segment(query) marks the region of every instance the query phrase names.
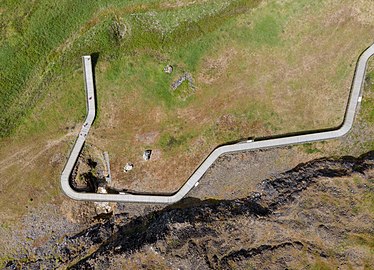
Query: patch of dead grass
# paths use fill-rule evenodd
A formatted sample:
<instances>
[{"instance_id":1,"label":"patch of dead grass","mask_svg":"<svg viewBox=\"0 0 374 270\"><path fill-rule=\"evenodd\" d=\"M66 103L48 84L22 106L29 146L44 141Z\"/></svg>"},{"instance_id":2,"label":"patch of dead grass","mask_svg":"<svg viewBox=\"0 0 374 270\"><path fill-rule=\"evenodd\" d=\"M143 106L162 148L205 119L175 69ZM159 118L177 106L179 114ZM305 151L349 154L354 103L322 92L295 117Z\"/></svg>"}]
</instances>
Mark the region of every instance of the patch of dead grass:
<instances>
[{"instance_id":1,"label":"patch of dead grass","mask_svg":"<svg viewBox=\"0 0 374 270\"><path fill-rule=\"evenodd\" d=\"M117 125L112 131L100 130L106 143L100 142L113 155L112 162L113 178L121 185L134 189L150 191L175 191L187 178L213 148L225 141L219 141L220 136L207 138L203 131L207 128L220 123L224 116L236 111L247 111L253 103L258 104L253 113L257 118L248 121L232 119L239 131L238 139L243 136L264 136L324 128L336 127L342 122L358 55L372 39L373 30L360 22L354 15L355 6L334 1L330 1L317 8L307 7L297 13L284 25L281 37L284 44L278 47L258 47L251 45L244 47L233 42L222 48L214 48L215 53L205 57L199 69L196 102L184 108L165 113L162 107L151 107L146 111L136 96L127 96L121 100L123 106L115 111ZM191 142L187 152L183 149L170 157L160 149L154 141L147 141L146 146L137 138L150 132L170 132L180 134L187 133L192 130L198 135ZM160 152L162 158L145 163L140 157L145 147L151 147ZM123 165L129 161L136 164L133 172L126 174L122 172ZM217 131L228 132L227 128L223 129L218 124ZM265 111L274 111L268 117ZM118 140L118 133L123 137ZM259 9L268 7L264 5Z\"/></svg>"}]
</instances>

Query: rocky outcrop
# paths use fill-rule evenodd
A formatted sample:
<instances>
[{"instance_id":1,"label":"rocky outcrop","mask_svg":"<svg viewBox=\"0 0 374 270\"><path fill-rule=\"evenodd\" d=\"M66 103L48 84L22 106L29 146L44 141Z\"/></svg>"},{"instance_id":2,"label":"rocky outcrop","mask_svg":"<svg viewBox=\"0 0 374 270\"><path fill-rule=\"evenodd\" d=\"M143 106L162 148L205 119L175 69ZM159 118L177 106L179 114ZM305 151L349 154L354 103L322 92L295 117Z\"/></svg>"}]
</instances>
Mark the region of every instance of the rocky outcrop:
<instances>
[{"instance_id":1,"label":"rocky outcrop","mask_svg":"<svg viewBox=\"0 0 374 270\"><path fill-rule=\"evenodd\" d=\"M188 81L189 86L192 90L193 92L195 89L195 87L193 79L191 74L187 72L185 72L179 79L174 82L173 82L171 86L173 90L176 90L184 81Z\"/></svg>"},{"instance_id":2,"label":"rocky outcrop","mask_svg":"<svg viewBox=\"0 0 374 270\"><path fill-rule=\"evenodd\" d=\"M368 181L370 172L374 169L374 151L358 157L324 158L299 165L291 170L263 181L257 191L242 199L217 201L188 198L179 203L140 217L128 218L126 214L118 214L102 223L98 223L74 236L66 237L63 242L58 244L55 253L48 258L41 258L35 261L21 264L31 268L65 266L75 269L107 268L118 260L129 261L137 254L148 254L150 249L157 259L166 263L172 268L189 269L223 269L259 267L269 269L283 269L294 265L296 256L302 256L297 261L318 257L320 261L325 258L338 258L339 263L350 262L353 267L359 266L364 263L366 258L364 253L355 253L354 249L332 251L334 242L342 245L344 240L354 235L366 235L374 232L374 228L370 225L370 213L345 210L343 203L349 204L347 209L359 207L358 203L365 199L354 200L372 192L373 187L364 182L357 185L353 190L332 183L323 184L324 179L340 179L356 176ZM354 220L367 218L369 226L353 227ZM7 266L10 268L21 265L20 261L10 261ZM328 202L328 206L319 202L323 198ZM139 267L148 265L139 259ZM324 234L322 229L330 231Z\"/></svg>"}]
</instances>

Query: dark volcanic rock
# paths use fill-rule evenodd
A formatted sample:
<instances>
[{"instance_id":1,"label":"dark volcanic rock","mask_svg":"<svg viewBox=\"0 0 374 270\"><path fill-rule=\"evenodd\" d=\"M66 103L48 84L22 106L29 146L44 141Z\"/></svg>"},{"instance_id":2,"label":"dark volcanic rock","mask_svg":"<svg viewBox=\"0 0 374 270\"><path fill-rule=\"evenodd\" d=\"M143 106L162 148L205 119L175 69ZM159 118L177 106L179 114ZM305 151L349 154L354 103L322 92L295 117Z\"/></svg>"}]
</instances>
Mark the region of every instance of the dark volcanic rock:
<instances>
[{"instance_id":1,"label":"dark volcanic rock","mask_svg":"<svg viewBox=\"0 0 374 270\"><path fill-rule=\"evenodd\" d=\"M349 190L336 187L326 187L317 183L322 179L351 176L357 174L365 178L367 172L374 169L374 151L358 157L325 158L298 165L293 169L270 179L264 180L259 187L260 192L251 194L247 197L234 200L202 200L187 198L176 204L140 217L130 218L125 214L118 214L103 223L99 223L75 235L67 237L63 242L58 244L56 249L61 265L70 265L71 269L79 269L108 268L115 259L127 260L145 253L150 249L157 258L182 269L216 269L247 268L260 265L263 260L276 263L276 265L286 268L294 261L294 254L309 253L324 258L331 256L339 257L339 261L345 262L345 253L333 253L318 245L319 241L337 242L342 241L339 237L350 232L347 227L339 227L344 218L350 219L355 218L354 213L336 215L339 209L330 205L321 204L314 210L312 202L299 202L308 191L343 200ZM49 260L56 260L47 256L44 260L22 263L24 267L37 268L50 265ZM303 235L307 229L320 240L316 241L313 237ZM6 265L10 269L21 262L11 261ZM327 224L313 224L325 216L330 217L323 219ZM368 191L361 183L358 192ZM340 232L335 235L328 232L334 228ZM137 259L142 266L141 259Z\"/></svg>"}]
</instances>

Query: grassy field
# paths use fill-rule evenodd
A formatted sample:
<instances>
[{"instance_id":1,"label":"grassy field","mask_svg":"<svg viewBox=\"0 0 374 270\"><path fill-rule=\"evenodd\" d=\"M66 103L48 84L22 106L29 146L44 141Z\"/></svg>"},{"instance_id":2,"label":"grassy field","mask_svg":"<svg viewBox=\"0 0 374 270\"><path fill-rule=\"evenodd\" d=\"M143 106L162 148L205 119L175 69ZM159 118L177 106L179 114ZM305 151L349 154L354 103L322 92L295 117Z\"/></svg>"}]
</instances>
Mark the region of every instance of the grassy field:
<instances>
[{"instance_id":1,"label":"grassy field","mask_svg":"<svg viewBox=\"0 0 374 270\"><path fill-rule=\"evenodd\" d=\"M254 136L263 136L338 126L342 121L356 60L363 47L357 43L346 42L354 37L370 44L373 32L364 25L351 19L349 12L336 3L335 7L322 2L289 1L283 4L269 2L253 10L242 10L238 13L226 11L235 14L219 22L219 26L196 36L192 25L192 39L178 42L179 46L169 45L160 50L145 49L136 56L123 54L114 65L104 61L98 64L97 82L102 111L107 110L95 126L94 136L89 136L89 143L111 152L112 170L117 186L125 186L135 190L168 191L177 189L213 148L220 144ZM175 26L173 12L155 11L133 15L149 25L150 30L156 28L162 33L170 33ZM175 92L170 92L170 84L186 71L191 73L197 86L196 93L183 99ZM154 160L146 163L142 161L141 153L148 148L155 150ZM121 171L125 162L133 162L136 169L127 175ZM176 67L172 76L164 74L162 69L167 63ZM216 24L214 15L201 21L197 25ZM165 29L160 18L173 22ZM193 8L188 7L184 12L193 14ZM179 9L177 16L186 17Z\"/></svg>"},{"instance_id":2,"label":"grassy field","mask_svg":"<svg viewBox=\"0 0 374 270\"><path fill-rule=\"evenodd\" d=\"M47 199L58 203L60 199L59 175L75 136L85 115L85 107L81 55L98 53L98 61L95 70L98 100L98 115L87 144L110 153L115 185L140 190L172 191L178 188L199 164L217 145L253 136L265 136L340 125L342 120L357 57L364 48L373 42L374 20L367 6L370 1L359 1L354 4L349 1L258 1L227 1L153 0L119 1L111 0L91 2L81 1L40 1L21 3L17 1L3 1L0 5L0 62L5 63L0 70L0 173L1 177L0 188L4 194L0 207L9 209L2 215L15 216L27 210L25 206L38 204ZM190 73L196 86L195 92L187 86L172 92L170 85L186 72ZM363 107L369 124L373 122L373 98L364 99ZM153 159L147 163L142 161L142 152L149 148L154 150ZM125 162L135 162L135 168L130 174L123 174L122 169ZM163 69L169 63L175 68L172 74L164 74ZM306 146L306 152L315 153L314 146Z\"/></svg>"}]
</instances>

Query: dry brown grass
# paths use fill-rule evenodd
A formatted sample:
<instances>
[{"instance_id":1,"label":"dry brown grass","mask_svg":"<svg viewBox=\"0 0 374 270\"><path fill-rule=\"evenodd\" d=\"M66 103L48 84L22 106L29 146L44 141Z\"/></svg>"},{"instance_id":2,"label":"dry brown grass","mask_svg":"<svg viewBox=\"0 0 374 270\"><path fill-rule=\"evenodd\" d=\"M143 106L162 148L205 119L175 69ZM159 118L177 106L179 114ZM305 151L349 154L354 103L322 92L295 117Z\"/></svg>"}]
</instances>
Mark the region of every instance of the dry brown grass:
<instances>
[{"instance_id":1,"label":"dry brown grass","mask_svg":"<svg viewBox=\"0 0 374 270\"><path fill-rule=\"evenodd\" d=\"M136 93L103 101L110 110L101 120L100 126L95 128L95 134L88 139L111 153L113 175L117 185L136 190L165 192L176 190L190 175L193 171L214 147L225 142L221 134L230 134L231 130L222 119L226 116L231 119L232 126L236 126L237 138L253 136L263 136L338 126L342 121L349 93L356 60L361 51L372 42L373 30L372 24L363 22L356 15L359 7L348 2L330 1L319 5L306 4L305 8L298 10L284 25L281 35L282 45L272 47L249 44L240 45L230 42L222 47L212 49L212 53L206 56L199 69L201 73L197 74L198 90L195 97L197 101L187 107L171 112L167 112L157 105L140 100ZM159 148L156 140L145 144L137 139L143 134L168 132L180 136L193 131L193 139L188 142L187 151L183 148L171 155ZM141 158L144 148L151 148L159 152L159 158L145 163ZM270 1L253 12L260 17L272 14L272 5ZM253 16L243 15L238 21L238 25L247 25L251 29ZM135 170L127 174L122 172L123 165L129 161L135 163ZM252 119L239 118L232 113L244 114L253 109ZM276 11L280 17L290 13L285 5ZM204 133L209 126L215 130L213 135ZM362 8L359 16L365 16L366 9ZM110 105L117 102L119 109Z\"/></svg>"},{"instance_id":2,"label":"dry brown grass","mask_svg":"<svg viewBox=\"0 0 374 270\"><path fill-rule=\"evenodd\" d=\"M142 269L150 270L154 270L158 269L160 270L173 269L172 263L167 261L162 255L155 251L153 247L150 247L135 254L129 258L123 258L123 256L114 256L114 262L109 269L135 269L142 265Z\"/></svg>"},{"instance_id":3,"label":"dry brown grass","mask_svg":"<svg viewBox=\"0 0 374 270\"><path fill-rule=\"evenodd\" d=\"M99 61L97 68L97 80L100 115L91 132L88 143L94 144L98 148L110 152L115 185L143 191L173 191L179 187L214 147L223 142L219 136L204 135L203 131L210 125L223 128L222 124L228 119L239 126L238 136L259 136L325 127L335 126L341 122L348 95L357 56L372 40L374 30L370 1L346 1L330 0L316 7L309 5L290 16L281 33L282 46L267 47L256 44L238 44L230 42L212 49L198 68L204 71L196 75L198 90L196 94L196 102L185 108L180 108L175 111L167 111L159 104L153 104L140 98L139 93L142 89L126 92L127 85L125 79L122 84L106 82L103 78L109 62ZM50 132L28 134L21 129L18 136L0 141L0 190L2 198L0 205L2 209L1 219L16 218L34 205L43 204L47 200L60 200L62 195L59 186L59 176L75 136L65 137L62 133L69 132L52 126ZM192 131L196 134L186 149L178 153L167 154L156 144L163 132L182 134ZM272 1L268 1L250 14L243 15L238 20L237 25L253 27L253 16L261 17L277 11L279 16L288 13L286 5L276 10L272 10ZM59 94L46 98L32 114L33 121L41 121L44 116L43 112L53 105ZM78 69L69 85L53 85L56 89L69 88L83 89L82 74ZM157 152L158 158L146 163L140 158L145 147L150 148ZM255 107L252 120L233 118L233 112L241 113ZM122 172L123 165L128 161L134 162L137 169L127 175ZM320 147L327 153L334 153L334 148L345 146L336 142ZM154 139L146 140L140 139L148 134L157 134ZM57 108L56 118L64 115L64 108ZM172 3L188 4L192 1L176 1ZM81 125L66 120L68 126ZM149 110L143 111L145 105ZM269 116L268 111L275 114Z\"/></svg>"},{"instance_id":4,"label":"dry brown grass","mask_svg":"<svg viewBox=\"0 0 374 270\"><path fill-rule=\"evenodd\" d=\"M21 215L36 205L47 203L57 203L62 199L62 195L60 191L60 185L58 180L66 158L66 154L71 146L69 142L73 138L72 134L68 134L56 139L48 140L45 138L33 138L21 142L9 140L5 142L3 141L1 147L2 155L8 151L13 154L4 160L3 158L0 172L1 178L0 186L1 194L0 206L2 210L0 220L11 222L17 219Z\"/></svg>"}]
</instances>

